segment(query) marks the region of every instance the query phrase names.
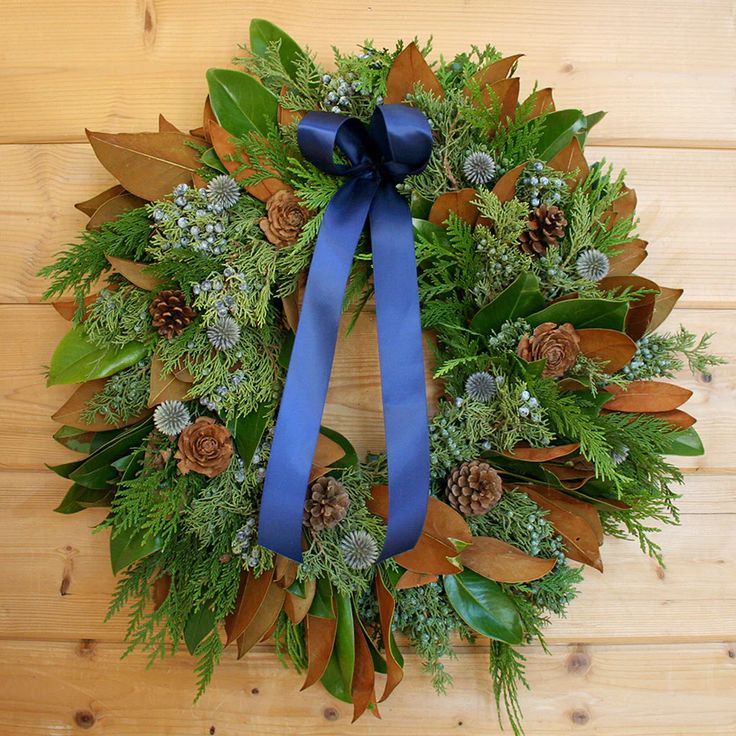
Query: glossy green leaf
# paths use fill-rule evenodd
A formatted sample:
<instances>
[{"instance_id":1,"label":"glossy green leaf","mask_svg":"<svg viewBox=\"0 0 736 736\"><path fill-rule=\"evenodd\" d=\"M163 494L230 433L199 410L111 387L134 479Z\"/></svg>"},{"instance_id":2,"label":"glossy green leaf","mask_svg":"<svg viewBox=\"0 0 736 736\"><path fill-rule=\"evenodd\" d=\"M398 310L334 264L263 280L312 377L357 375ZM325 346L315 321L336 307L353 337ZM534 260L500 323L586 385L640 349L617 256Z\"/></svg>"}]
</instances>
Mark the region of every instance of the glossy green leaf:
<instances>
[{"instance_id":1,"label":"glossy green leaf","mask_svg":"<svg viewBox=\"0 0 736 736\"><path fill-rule=\"evenodd\" d=\"M253 77L235 70L214 68L207 71L207 78L211 105L218 122L223 128L236 137L242 137L253 131L266 135L270 124L275 124L277 118L278 98Z\"/></svg>"},{"instance_id":2,"label":"glossy green leaf","mask_svg":"<svg viewBox=\"0 0 736 736\"><path fill-rule=\"evenodd\" d=\"M288 592L302 599L306 599L307 593L306 588L304 582L296 578L291 585L286 588L287 592Z\"/></svg>"},{"instance_id":3,"label":"glossy green leaf","mask_svg":"<svg viewBox=\"0 0 736 736\"><path fill-rule=\"evenodd\" d=\"M328 579L324 578L318 578L316 582L315 593L312 603L309 610L309 615L318 617L331 619L336 617L332 605L333 595L332 586Z\"/></svg>"},{"instance_id":4,"label":"glossy green leaf","mask_svg":"<svg viewBox=\"0 0 736 736\"><path fill-rule=\"evenodd\" d=\"M83 458L82 460L74 461L53 466L46 465L47 468L61 477L66 479L70 479L72 473L82 465L85 461Z\"/></svg>"},{"instance_id":5,"label":"glossy green leaf","mask_svg":"<svg viewBox=\"0 0 736 736\"><path fill-rule=\"evenodd\" d=\"M449 240L447 234L447 230L424 219L413 217L412 222L415 241L420 238L431 243L445 246L449 253L450 247Z\"/></svg>"},{"instance_id":6,"label":"glossy green leaf","mask_svg":"<svg viewBox=\"0 0 736 736\"><path fill-rule=\"evenodd\" d=\"M320 433L340 446L345 453L343 457L329 464L331 468L345 468L354 466L359 463L357 452L353 446L347 438L337 431L324 426L320 426Z\"/></svg>"},{"instance_id":7,"label":"glossy green leaf","mask_svg":"<svg viewBox=\"0 0 736 736\"><path fill-rule=\"evenodd\" d=\"M487 335L498 330L505 321L527 316L544 308L546 301L541 291L538 278L533 273L525 272L519 276L489 304L480 310L472 319L470 327L473 331L483 335Z\"/></svg>"},{"instance_id":8,"label":"glossy green leaf","mask_svg":"<svg viewBox=\"0 0 736 736\"><path fill-rule=\"evenodd\" d=\"M90 454L111 440L118 434L120 430L114 430L98 432L91 432L86 430L64 425L52 436L56 441L71 450L86 454Z\"/></svg>"},{"instance_id":9,"label":"glossy green leaf","mask_svg":"<svg viewBox=\"0 0 736 736\"><path fill-rule=\"evenodd\" d=\"M53 510L57 513L66 514L76 513L87 508L103 506L110 506L112 494L109 490L90 489L75 483L70 487L61 503Z\"/></svg>"},{"instance_id":10,"label":"glossy green leaf","mask_svg":"<svg viewBox=\"0 0 736 736\"><path fill-rule=\"evenodd\" d=\"M584 133L587 128L587 119L581 110L573 109L554 111L544 117L544 127L542 135L537 147L539 153L538 157L544 161L548 161L567 146L575 135Z\"/></svg>"},{"instance_id":11,"label":"glossy green leaf","mask_svg":"<svg viewBox=\"0 0 736 736\"><path fill-rule=\"evenodd\" d=\"M269 47L279 41L279 56L284 68L292 79L296 79L297 69L296 62L299 57L305 57L304 53L297 43L286 33L269 21L262 19L252 19L250 26L250 48L253 53L264 58Z\"/></svg>"},{"instance_id":12,"label":"glossy green leaf","mask_svg":"<svg viewBox=\"0 0 736 736\"><path fill-rule=\"evenodd\" d=\"M523 628L521 618L511 598L504 593L500 585L466 568L458 574L444 577L444 586L449 600L454 609L470 628L484 636L511 644L520 644L523 639Z\"/></svg>"},{"instance_id":13,"label":"glossy green leaf","mask_svg":"<svg viewBox=\"0 0 736 736\"><path fill-rule=\"evenodd\" d=\"M214 628L216 623L214 614L210 608L201 608L189 616L184 628L184 638L187 649L190 654L194 655L199 644Z\"/></svg>"},{"instance_id":14,"label":"glossy green leaf","mask_svg":"<svg viewBox=\"0 0 736 736\"><path fill-rule=\"evenodd\" d=\"M430 200L424 197L415 190L413 190L410 196L410 211L413 218L418 218L427 221L433 202Z\"/></svg>"},{"instance_id":15,"label":"glossy green leaf","mask_svg":"<svg viewBox=\"0 0 736 736\"><path fill-rule=\"evenodd\" d=\"M108 482L117 477L118 469L112 464L129 454L131 450L141 444L151 431L153 422L150 418L121 432L111 441L104 445L82 462L69 476L72 480L88 487L97 488L105 488Z\"/></svg>"},{"instance_id":16,"label":"glossy green leaf","mask_svg":"<svg viewBox=\"0 0 736 736\"><path fill-rule=\"evenodd\" d=\"M161 549L161 537L151 537L145 530L139 529L122 531L116 534L114 528L110 540L110 555L112 571L116 574L136 562Z\"/></svg>"},{"instance_id":17,"label":"glossy green leaf","mask_svg":"<svg viewBox=\"0 0 736 736\"><path fill-rule=\"evenodd\" d=\"M60 342L52 356L47 385L79 383L109 376L135 364L145 356L146 350L142 343L133 341L123 346L110 346L103 348L96 346L87 339L84 325L77 325L68 332Z\"/></svg>"},{"instance_id":18,"label":"glossy green leaf","mask_svg":"<svg viewBox=\"0 0 736 736\"><path fill-rule=\"evenodd\" d=\"M552 322L556 324L571 323L576 329L593 328L600 328L616 330L623 333L628 309L626 302L591 298L582 298L578 299L569 299L554 303L542 310L526 317L526 320L533 328L545 322Z\"/></svg>"},{"instance_id":19,"label":"glossy green leaf","mask_svg":"<svg viewBox=\"0 0 736 736\"><path fill-rule=\"evenodd\" d=\"M267 424L270 413L265 405L260 405L256 410L238 418L232 422L228 426L233 436L238 454L245 464L249 465L260 443Z\"/></svg>"},{"instance_id":20,"label":"glossy green leaf","mask_svg":"<svg viewBox=\"0 0 736 736\"><path fill-rule=\"evenodd\" d=\"M683 430L670 433L667 437L666 442L666 446L662 449L662 453L667 455L688 456L700 456L704 454L704 447L698 432L692 427Z\"/></svg>"},{"instance_id":21,"label":"glossy green leaf","mask_svg":"<svg viewBox=\"0 0 736 736\"><path fill-rule=\"evenodd\" d=\"M209 148L200 156L200 160L203 164L224 174L228 174L228 171L219 158L214 148Z\"/></svg>"},{"instance_id":22,"label":"glossy green leaf","mask_svg":"<svg viewBox=\"0 0 736 736\"><path fill-rule=\"evenodd\" d=\"M352 702L352 682L355 660L355 636L352 606L349 596L337 594L335 598L337 609L337 629L334 647L321 681L327 690L335 697L347 703Z\"/></svg>"}]
</instances>

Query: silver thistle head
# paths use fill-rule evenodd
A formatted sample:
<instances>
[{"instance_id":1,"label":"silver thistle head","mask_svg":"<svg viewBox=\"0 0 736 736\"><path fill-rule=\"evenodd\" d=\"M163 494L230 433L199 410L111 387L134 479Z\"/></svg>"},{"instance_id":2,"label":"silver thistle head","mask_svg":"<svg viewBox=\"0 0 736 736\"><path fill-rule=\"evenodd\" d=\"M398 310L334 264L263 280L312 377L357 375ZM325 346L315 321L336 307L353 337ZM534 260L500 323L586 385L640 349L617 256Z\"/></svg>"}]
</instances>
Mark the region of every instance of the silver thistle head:
<instances>
[{"instance_id":1,"label":"silver thistle head","mask_svg":"<svg viewBox=\"0 0 736 736\"><path fill-rule=\"evenodd\" d=\"M582 252L579 256L576 262L577 273L583 278L592 281L599 281L605 277L609 271L609 259L605 254L596 249L590 249Z\"/></svg>"},{"instance_id":2,"label":"silver thistle head","mask_svg":"<svg viewBox=\"0 0 736 736\"><path fill-rule=\"evenodd\" d=\"M469 398L475 401L482 402L487 402L495 395L497 388L495 378L490 374L486 372L476 372L469 376L465 384L465 391Z\"/></svg>"},{"instance_id":3,"label":"silver thistle head","mask_svg":"<svg viewBox=\"0 0 736 736\"><path fill-rule=\"evenodd\" d=\"M469 154L466 158L463 165L463 172L467 180L474 185L478 185L487 184L493 180L496 172L496 165L494 160L488 153L481 151L476 151Z\"/></svg>"},{"instance_id":4,"label":"silver thistle head","mask_svg":"<svg viewBox=\"0 0 736 736\"><path fill-rule=\"evenodd\" d=\"M357 529L347 533L340 542L340 547L347 565L354 569L364 569L369 567L375 563L378 558L379 551L377 542L369 533L361 529Z\"/></svg>"},{"instance_id":5,"label":"silver thistle head","mask_svg":"<svg viewBox=\"0 0 736 736\"><path fill-rule=\"evenodd\" d=\"M240 327L234 318L230 316L220 316L216 322L207 329L207 336L210 342L216 350L221 351L228 350L234 347L238 342L240 338Z\"/></svg>"},{"instance_id":6,"label":"silver thistle head","mask_svg":"<svg viewBox=\"0 0 736 736\"><path fill-rule=\"evenodd\" d=\"M154 412L153 418L156 429L166 435L172 437L181 433L191 422L191 416L186 406L182 401L174 400L167 400L158 405Z\"/></svg>"},{"instance_id":7,"label":"silver thistle head","mask_svg":"<svg viewBox=\"0 0 736 736\"><path fill-rule=\"evenodd\" d=\"M231 207L237 202L240 197L240 189L236 181L228 175L223 174L215 177L207 184L207 197L212 204L226 210Z\"/></svg>"}]
</instances>

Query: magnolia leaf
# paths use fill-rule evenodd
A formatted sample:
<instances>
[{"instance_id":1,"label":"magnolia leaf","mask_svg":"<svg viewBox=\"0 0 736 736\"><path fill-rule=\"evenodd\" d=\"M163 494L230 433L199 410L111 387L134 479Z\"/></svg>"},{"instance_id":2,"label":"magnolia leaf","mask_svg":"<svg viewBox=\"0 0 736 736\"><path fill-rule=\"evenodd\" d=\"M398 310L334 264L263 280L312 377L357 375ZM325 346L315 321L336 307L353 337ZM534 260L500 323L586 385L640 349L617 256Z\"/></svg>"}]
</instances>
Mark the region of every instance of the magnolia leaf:
<instances>
[{"instance_id":1,"label":"magnolia leaf","mask_svg":"<svg viewBox=\"0 0 736 736\"><path fill-rule=\"evenodd\" d=\"M296 595L287 590L286 597L284 603L284 610L292 624L296 625L302 622L307 615L314 597L316 588L314 580L308 580L305 584L305 589L306 595L302 597Z\"/></svg>"},{"instance_id":2,"label":"magnolia leaf","mask_svg":"<svg viewBox=\"0 0 736 736\"><path fill-rule=\"evenodd\" d=\"M669 383L654 381L635 381L623 387L610 385L605 389L614 396L605 405L605 410L624 412L647 413L669 412L684 404L692 395L692 391Z\"/></svg>"},{"instance_id":3,"label":"magnolia leaf","mask_svg":"<svg viewBox=\"0 0 736 736\"><path fill-rule=\"evenodd\" d=\"M452 607L468 626L480 635L510 644L520 644L523 639L523 628L521 618L512 600L498 584L468 569L455 575L444 578L445 591Z\"/></svg>"},{"instance_id":4,"label":"magnolia leaf","mask_svg":"<svg viewBox=\"0 0 736 736\"><path fill-rule=\"evenodd\" d=\"M265 57L268 50L273 44L278 43L278 49L279 57L284 68L292 79L296 79L298 69L295 61L300 58L307 58L305 54L295 41L281 29L269 21L261 19L253 19L250 24L249 34L250 40L250 51L257 56Z\"/></svg>"},{"instance_id":5,"label":"magnolia leaf","mask_svg":"<svg viewBox=\"0 0 736 736\"><path fill-rule=\"evenodd\" d=\"M98 228L104 224L114 220L122 214L131 210L139 208L145 205L146 201L132 194L125 192L106 201L95 211L86 226L86 230L92 230Z\"/></svg>"},{"instance_id":6,"label":"magnolia leaf","mask_svg":"<svg viewBox=\"0 0 736 736\"><path fill-rule=\"evenodd\" d=\"M352 684L355 661L355 643L353 611L350 597L342 594L335 594L337 628L333 651L321 679L322 684L335 697L347 703L351 703Z\"/></svg>"},{"instance_id":7,"label":"magnolia leaf","mask_svg":"<svg viewBox=\"0 0 736 736\"><path fill-rule=\"evenodd\" d=\"M539 158L548 162L564 149L576 135L580 134L586 129L587 121L581 110L571 109L553 111L545 117L542 135L536 149L540 151Z\"/></svg>"},{"instance_id":8,"label":"magnolia leaf","mask_svg":"<svg viewBox=\"0 0 736 736\"><path fill-rule=\"evenodd\" d=\"M608 276L622 276L631 274L644 261L647 256L646 246L648 242L637 239L625 244L618 249L615 254L609 258L609 267Z\"/></svg>"},{"instance_id":9,"label":"magnolia leaf","mask_svg":"<svg viewBox=\"0 0 736 736\"><path fill-rule=\"evenodd\" d=\"M551 88L543 88L533 93L534 97L534 104L528 116L529 120L535 119L543 114L553 112L555 111L555 105L553 99Z\"/></svg>"},{"instance_id":10,"label":"magnolia leaf","mask_svg":"<svg viewBox=\"0 0 736 736\"><path fill-rule=\"evenodd\" d=\"M418 573L410 570L406 570L399 579L396 585L396 589L407 589L422 586L437 581L439 575L431 574Z\"/></svg>"},{"instance_id":11,"label":"magnolia leaf","mask_svg":"<svg viewBox=\"0 0 736 736\"><path fill-rule=\"evenodd\" d=\"M88 455L95 451L111 440L118 434L118 430L114 429L109 429L110 424L102 431L95 431L84 428L79 428L68 425L64 425L57 430L52 438L62 445L73 451Z\"/></svg>"},{"instance_id":12,"label":"magnolia leaf","mask_svg":"<svg viewBox=\"0 0 736 736\"><path fill-rule=\"evenodd\" d=\"M163 573L151 584L151 595L153 606L153 610L156 611L162 606L169 594L171 588L172 580L171 575L167 573Z\"/></svg>"},{"instance_id":13,"label":"magnolia leaf","mask_svg":"<svg viewBox=\"0 0 736 736\"><path fill-rule=\"evenodd\" d=\"M89 381L80 385L61 407L50 417L55 421L70 427L89 432L98 433L135 424L147 416L149 412L145 410L134 416L113 423L108 421L105 416L98 413L90 424L80 417L90 400L105 387L106 379L98 379L93 381Z\"/></svg>"},{"instance_id":14,"label":"magnolia leaf","mask_svg":"<svg viewBox=\"0 0 736 736\"><path fill-rule=\"evenodd\" d=\"M205 133L205 137L209 140L209 126L210 122L217 123L217 120L211 104L209 95L208 94L203 105L202 126Z\"/></svg>"},{"instance_id":15,"label":"magnolia leaf","mask_svg":"<svg viewBox=\"0 0 736 736\"><path fill-rule=\"evenodd\" d=\"M371 648L359 620L356 614L353 625L354 633L354 664L351 689L351 698L353 705L353 715L351 723L353 723L364 713L371 703L375 703L376 699L375 692L375 670ZM378 713L374 709L374 714Z\"/></svg>"},{"instance_id":16,"label":"magnolia leaf","mask_svg":"<svg viewBox=\"0 0 736 736\"><path fill-rule=\"evenodd\" d=\"M651 318L646 329L646 333L650 333L657 329L666 319L682 295L684 290L665 287L659 287L659 291L654 298L654 304Z\"/></svg>"},{"instance_id":17,"label":"magnolia leaf","mask_svg":"<svg viewBox=\"0 0 736 736\"><path fill-rule=\"evenodd\" d=\"M268 635L282 610L287 592L276 583L271 583L267 590L260 606L252 619L237 640L237 658L240 659L258 643Z\"/></svg>"},{"instance_id":18,"label":"magnolia leaf","mask_svg":"<svg viewBox=\"0 0 736 736\"><path fill-rule=\"evenodd\" d=\"M165 118L163 114L159 114L158 121L158 128L159 132L182 132L173 124Z\"/></svg>"},{"instance_id":19,"label":"magnolia leaf","mask_svg":"<svg viewBox=\"0 0 736 736\"><path fill-rule=\"evenodd\" d=\"M314 598L306 619L307 659L307 673L301 691L316 683L324 673L333 651L337 627L337 621L331 584L325 579L317 579Z\"/></svg>"},{"instance_id":20,"label":"magnolia leaf","mask_svg":"<svg viewBox=\"0 0 736 736\"><path fill-rule=\"evenodd\" d=\"M249 572L242 572L240 586L234 609L225 617L226 646L239 638L254 619L264 600L273 580L274 571L271 569L256 577Z\"/></svg>"},{"instance_id":21,"label":"magnolia leaf","mask_svg":"<svg viewBox=\"0 0 736 736\"><path fill-rule=\"evenodd\" d=\"M209 100L218 124L237 138L241 138L252 132L257 132L265 136L269 131L269 125L276 123L278 102L277 97L252 76L236 70L211 68L206 73L209 90Z\"/></svg>"},{"instance_id":22,"label":"magnolia leaf","mask_svg":"<svg viewBox=\"0 0 736 736\"><path fill-rule=\"evenodd\" d=\"M299 313L299 306L296 292L293 292L289 295L282 298L282 306L286 323L293 333L296 333L298 327Z\"/></svg>"},{"instance_id":23,"label":"magnolia leaf","mask_svg":"<svg viewBox=\"0 0 736 736\"><path fill-rule=\"evenodd\" d=\"M495 184L491 192L503 203L507 202L514 198L516 194L516 184L521 174L528 165L523 163L505 173ZM481 217L481 222L485 223Z\"/></svg>"},{"instance_id":24,"label":"magnolia leaf","mask_svg":"<svg viewBox=\"0 0 736 736\"><path fill-rule=\"evenodd\" d=\"M82 202L77 203L73 206L90 217L107 201L122 194L126 193L125 188L118 184L116 184L91 198Z\"/></svg>"},{"instance_id":25,"label":"magnolia leaf","mask_svg":"<svg viewBox=\"0 0 736 736\"><path fill-rule=\"evenodd\" d=\"M221 173L226 174L230 173L228 169L222 161L214 147L204 150L200 157L200 160L204 165ZM200 178L196 172L193 176L193 184L194 182L194 177ZM215 123L210 123L210 129L217 124ZM237 164L233 163L237 169ZM205 189L207 183L205 181Z\"/></svg>"},{"instance_id":26,"label":"magnolia leaf","mask_svg":"<svg viewBox=\"0 0 736 736\"><path fill-rule=\"evenodd\" d=\"M480 86L481 90L488 86L505 79L507 77L523 54L518 54L512 56L506 57L492 63L476 72L472 79ZM464 91L465 96L470 96L470 90L467 86Z\"/></svg>"},{"instance_id":27,"label":"magnolia leaf","mask_svg":"<svg viewBox=\"0 0 736 736\"><path fill-rule=\"evenodd\" d=\"M61 503L53 511L62 514L70 514L79 512L87 508L103 506L110 506L112 498L112 492L108 489L92 489L84 487L75 482L69 489Z\"/></svg>"},{"instance_id":28,"label":"magnolia leaf","mask_svg":"<svg viewBox=\"0 0 736 736\"><path fill-rule=\"evenodd\" d=\"M379 570L374 578L374 584L379 613L382 640L384 644L387 679L379 702L385 701L403 678L403 660L395 640L393 630L393 619L395 608L395 599L384 582Z\"/></svg>"},{"instance_id":29,"label":"magnolia leaf","mask_svg":"<svg viewBox=\"0 0 736 736\"><path fill-rule=\"evenodd\" d=\"M354 466L359 463L357 452L348 439L343 435L335 430L322 425L319 431L322 436L336 444L342 449L343 455L339 458L330 462L329 465L332 468L346 468ZM317 447L319 448L319 438Z\"/></svg>"},{"instance_id":30,"label":"magnolia leaf","mask_svg":"<svg viewBox=\"0 0 736 736\"><path fill-rule=\"evenodd\" d=\"M472 540L472 535L465 519L448 505L434 498L429 498L427 512L421 536L414 548L395 557L396 562L406 569L419 573L440 574L454 574L460 568L451 560L458 554L452 540L457 540L466 544ZM387 521L389 513L389 495L387 486L375 486L372 491L372 496L366 505L371 512Z\"/></svg>"},{"instance_id":31,"label":"magnolia leaf","mask_svg":"<svg viewBox=\"0 0 736 736\"><path fill-rule=\"evenodd\" d=\"M151 363L150 374L150 386L148 402L149 409L168 400L183 400L191 387L188 384L179 380L174 373L165 374L163 371L163 364L158 356L153 356Z\"/></svg>"},{"instance_id":32,"label":"magnolia leaf","mask_svg":"<svg viewBox=\"0 0 736 736\"><path fill-rule=\"evenodd\" d=\"M562 505L555 499L548 498L539 491L537 486L527 485L519 485L512 488L525 493L536 503L548 512L546 519L562 537L565 543L566 554L569 558L593 567L602 572L603 568L599 548L599 536L598 525L594 528L585 517L578 513L571 512L568 506Z\"/></svg>"},{"instance_id":33,"label":"magnolia leaf","mask_svg":"<svg viewBox=\"0 0 736 736\"><path fill-rule=\"evenodd\" d=\"M501 453L505 456L513 459L537 463L544 462L566 456L579 449L579 443L574 443L551 447L533 448L521 443L514 447L512 451Z\"/></svg>"},{"instance_id":34,"label":"magnolia leaf","mask_svg":"<svg viewBox=\"0 0 736 736\"><path fill-rule=\"evenodd\" d=\"M620 294L625 290L648 290L643 295L629 302L629 307L625 324L625 332L634 340L638 340L645 334L652 317L656 297L661 288L651 280L635 275L613 277L609 276L601 280L598 284L602 290L611 292L616 295Z\"/></svg>"},{"instance_id":35,"label":"magnolia leaf","mask_svg":"<svg viewBox=\"0 0 736 736\"><path fill-rule=\"evenodd\" d=\"M76 300L72 299L70 300L63 300L55 302L52 305L59 315L69 322L73 321L79 306ZM85 309L95 302L99 295L95 293L90 295L85 298L83 303ZM82 321L83 321L87 318L86 312L83 316ZM108 288L112 289L114 285L110 285Z\"/></svg>"},{"instance_id":36,"label":"magnolia leaf","mask_svg":"<svg viewBox=\"0 0 736 736\"><path fill-rule=\"evenodd\" d=\"M110 540L110 557L113 575L117 574L134 563L161 549L162 541L160 537L151 537L145 529L128 529L118 532L114 528Z\"/></svg>"},{"instance_id":37,"label":"magnolia leaf","mask_svg":"<svg viewBox=\"0 0 736 736\"><path fill-rule=\"evenodd\" d=\"M579 346L580 352L588 358L600 362L603 370L609 374L615 373L629 363L636 351L636 343L626 334L613 330L592 328L594 329L582 329L577 331L580 342Z\"/></svg>"},{"instance_id":38,"label":"magnolia leaf","mask_svg":"<svg viewBox=\"0 0 736 736\"><path fill-rule=\"evenodd\" d=\"M473 201L477 195L476 189L466 188L461 190L443 193L437 198L431 208L428 219L431 224L445 227L450 213L454 212L459 218L473 226L478 218L478 210Z\"/></svg>"},{"instance_id":39,"label":"magnolia leaf","mask_svg":"<svg viewBox=\"0 0 736 736\"><path fill-rule=\"evenodd\" d=\"M586 179L589 173L589 168L582 152L581 144L577 138L573 137L567 145L553 157L548 162L548 166L554 170L572 174L577 172L572 180L571 191Z\"/></svg>"},{"instance_id":40,"label":"magnolia leaf","mask_svg":"<svg viewBox=\"0 0 736 736\"><path fill-rule=\"evenodd\" d=\"M198 152L186 143L195 143L196 139L178 132L122 134L99 133L87 130L86 134L100 162L130 193L149 201L160 199L170 194L176 185L191 182L192 173L199 169Z\"/></svg>"},{"instance_id":41,"label":"magnolia leaf","mask_svg":"<svg viewBox=\"0 0 736 736\"><path fill-rule=\"evenodd\" d=\"M540 289L540 284L537 276L529 272L524 272L489 304L480 310L473 318L470 324L470 329L482 335L487 335L498 330L504 322L528 315L544 308L546 301Z\"/></svg>"},{"instance_id":42,"label":"magnolia leaf","mask_svg":"<svg viewBox=\"0 0 736 736\"><path fill-rule=\"evenodd\" d=\"M298 570L298 564L293 560L282 555L277 554L275 558L273 582L278 582L282 588L289 589L293 592L296 592L297 584L296 578ZM299 586L301 589L301 582Z\"/></svg>"},{"instance_id":43,"label":"magnolia leaf","mask_svg":"<svg viewBox=\"0 0 736 736\"><path fill-rule=\"evenodd\" d=\"M77 325L70 330L59 343L51 359L47 382L48 386L60 384L81 383L95 379L107 377L133 365L146 356L146 347L141 343L134 341L122 346L111 345L101 348L87 340L84 325Z\"/></svg>"},{"instance_id":44,"label":"magnolia leaf","mask_svg":"<svg viewBox=\"0 0 736 736\"><path fill-rule=\"evenodd\" d=\"M633 216L637 205L637 198L635 190L623 185L621 189L621 195L612 203L611 208L619 220L629 218Z\"/></svg>"},{"instance_id":45,"label":"magnolia leaf","mask_svg":"<svg viewBox=\"0 0 736 736\"><path fill-rule=\"evenodd\" d=\"M554 504L557 508L562 509L585 520L592 530L599 546L603 543L604 537L604 532L597 509L591 504L572 497L564 492L548 486L538 485L533 485L533 492L544 498L548 504Z\"/></svg>"},{"instance_id":46,"label":"magnolia leaf","mask_svg":"<svg viewBox=\"0 0 736 736\"><path fill-rule=\"evenodd\" d=\"M519 78L511 78L498 81L482 90L480 103L487 107L491 107L495 104L500 106L499 128L507 127L509 121L514 118L518 101L520 86L520 82ZM495 130L491 130L488 135L492 136L495 134Z\"/></svg>"},{"instance_id":47,"label":"magnolia leaf","mask_svg":"<svg viewBox=\"0 0 736 736\"><path fill-rule=\"evenodd\" d=\"M552 322L559 325L568 322L578 329L591 328L599 328L623 331L629 306L624 302L604 299L588 298L575 298L556 302L542 310L526 317L526 321L534 328L545 322Z\"/></svg>"},{"instance_id":48,"label":"magnolia leaf","mask_svg":"<svg viewBox=\"0 0 736 736\"><path fill-rule=\"evenodd\" d=\"M134 285L144 290L150 291L159 287L163 282L156 277L150 274L147 270L151 264L144 264L112 256L106 255L105 257L112 267L114 271L121 275Z\"/></svg>"},{"instance_id":49,"label":"magnolia leaf","mask_svg":"<svg viewBox=\"0 0 736 736\"><path fill-rule=\"evenodd\" d=\"M256 409L248 414L242 415L228 425L230 431L233 437L238 454L246 465L250 464L264 433L270 414L266 405L259 405Z\"/></svg>"},{"instance_id":50,"label":"magnolia leaf","mask_svg":"<svg viewBox=\"0 0 736 736\"><path fill-rule=\"evenodd\" d=\"M556 558L546 559L529 556L517 548L498 539L491 537L474 537L471 545L462 550L459 557L464 566L491 580L504 583L513 583L528 582L542 577L550 572L556 564Z\"/></svg>"},{"instance_id":51,"label":"magnolia leaf","mask_svg":"<svg viewBox=\"0 0 736 736\"><path fill-rule=\"evenodd\" d=\"M688 456L700 456L704 454L704 448L701 440L697 432L694 428L690 427L684 430L673 432L666 436L665 445L661 450L663 454L667 455Z\"/></svg>"},{"instance_id":52,"label":"magnolia leaf","mask_svg":"<svg viewBox=\"0 0 736 736\"><path fill-rule=\"evenodd\" d=\"M414 42L410 42L394 59L387 77L387 91L384 97L385 103L402 103L408 94L413 93L415 87L418 83L427 91L432 93L440 99L444 98L444 93L438 80Z\"/></svg>"},{"instance_id":53,"label":"magnolia leaf","mask_svg":"<svg viewBox=\"0 0 736 736\"><path fill-rule=\"evenodd\" d=\"M183 635L188 652L192 655L194 655L198 646L205 637L215 628L216 622L213 611L208 608L204 607L199 609L190 615L185 625Z\"/></svg>"},{"instance_id":54,"label":"magnolia leaf","mask_svg":"<svg viewBox=\"0 0 736 736\"><path fill-rule=\"evenodd\" d=\"M697 421L694 417L683 411L678 409L677 409L666 412L657 413L657 418L669 423L672 429L686 429L694 425Z\"/></svg>"},{"instance_id":55,"label":"magnolia leaf","mask_svg":"<svg viewBox=\"0 0 736 736\"><path fill-rule=\"evenodd\" d=\"M234 176L236 180L241 181L254 175L256 171L246 165L250 160L242 147L238 147L233 143L231 134L224 128L213 121L208 124L210 137L219 160L228 172ZM247 185L246 189L251 195L264 202L268 200L277 190L290 188L286 184L275 177L261 180L257 183Z\"/></svg>"}]
</instances>

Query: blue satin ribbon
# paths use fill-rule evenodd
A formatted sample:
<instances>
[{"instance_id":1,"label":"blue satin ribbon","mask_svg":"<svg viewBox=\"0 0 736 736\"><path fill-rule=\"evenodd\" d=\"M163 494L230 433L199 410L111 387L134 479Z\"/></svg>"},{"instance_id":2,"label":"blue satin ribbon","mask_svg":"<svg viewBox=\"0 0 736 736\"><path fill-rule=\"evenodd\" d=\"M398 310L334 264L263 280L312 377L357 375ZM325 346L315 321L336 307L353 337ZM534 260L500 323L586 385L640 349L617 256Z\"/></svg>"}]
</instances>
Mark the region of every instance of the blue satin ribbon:
<instances>
[{"instance_id":1,"label":"blue satin ribbon","mask_svg":"<svg viewBox=\"0 0 736 736\"><path fill-rule=\"evenodd\" d=\"M298 125L298 142L304 157L324 172L347 178L326 207L315 247L269 459L259 521L259 544L297 562L302 562L302 528L305 498L331 372L345 290L359 236L368 221L372 246L376 312L389 483L389 509L387 533L380 560L413 548L420 536L426 514L429 491L429 442L421 327L412 223L409 206L394 186L407 176L423 171L431 154L432 138L428 121L421 111L397 103L377 106L368 128L357 119L326 112L309 112ZM335 147L350 161L343 165L334 161Z\"/></svg>"}]
</instances>

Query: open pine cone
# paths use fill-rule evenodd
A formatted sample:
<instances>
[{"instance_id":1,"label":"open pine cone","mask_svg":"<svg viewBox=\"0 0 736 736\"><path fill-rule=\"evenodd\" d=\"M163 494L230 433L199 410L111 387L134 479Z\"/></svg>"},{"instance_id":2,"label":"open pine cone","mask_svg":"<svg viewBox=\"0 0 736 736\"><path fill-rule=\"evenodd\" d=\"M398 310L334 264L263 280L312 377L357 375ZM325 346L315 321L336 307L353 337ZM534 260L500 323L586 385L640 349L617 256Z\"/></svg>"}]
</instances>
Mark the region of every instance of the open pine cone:
<instances>
[{"instance_id":1,"label":"open pine cone","mask_svg":"<svg viewBox=\"0 0 736 736\"><path fill-rule=\"evenodd\" d=\"M520 248L527 254L541 257L545 255L548 248L555 246L564 235L564 229L567 223L564 212L556 206L542 204L530 213L527 224L528 229L521 234L519 238Z\"/></svg>"},{"instance_id":2,"label":"open pine cone","mask_svg":"<svg viewBox=\"0 0 736 736\"><path fill-rule=\"evenodd\" d=\"M191 323L195 315L191 307L186 304L185 297L182 291L177 289L166 289L158 293L149 306L153 326L161 336L170 339L181 334L184 328Z\"/></svg>"},{"instance_id":3,"label":"open pine cone","mask_svg":"<svg viewBox=\"0 0 736 736\"><path fill-rule=\"evenodd\" d=\"M453 508L468 516L478 516L486 513L497 504L503 493L502 482L500 476L488 463L481 460L472 460L457 467L451 474L447 482L448 494L448 499Z\"/></svg>"},{"instance_id":4,"label":"open pine cone","mask_svg":"<svg viewBox=\"0 0 736 736\"><path fill-rule=\"evenodd\" d=\"M317 479L310 485L304 512L304 525L315 531L332 528L345 519L350 501L349 497L343 485L336 479L328 476L324 476Z\"/></svg>"}]
</instances>

